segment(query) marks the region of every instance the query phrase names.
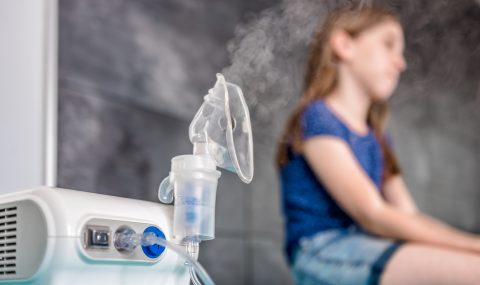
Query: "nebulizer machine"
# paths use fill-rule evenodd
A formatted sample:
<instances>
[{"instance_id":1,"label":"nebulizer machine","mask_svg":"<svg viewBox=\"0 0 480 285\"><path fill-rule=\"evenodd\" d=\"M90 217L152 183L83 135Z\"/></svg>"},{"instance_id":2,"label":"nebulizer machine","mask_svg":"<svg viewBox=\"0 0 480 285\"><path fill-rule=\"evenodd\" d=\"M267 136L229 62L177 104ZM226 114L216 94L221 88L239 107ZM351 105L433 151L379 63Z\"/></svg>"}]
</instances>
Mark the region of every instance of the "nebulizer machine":
<instances>
[{"instance_id":1,"label":"nebulizer machine","mask_svg":"<svg viewBox=\"0 0 480 285\"><path fill-rule=\"evenodd\" d=\"M58 188L42 187L6 194L0 196L0 284L49 284L53 285L102 284L190 284L215 284L197 260L200 242L214 239L215 217L215 204L218 179L221 175L217 167L236 173L243 182L250 183L253 176L253 145L249 112L241 90L237 85L227 82L222 74L217 74L217 82L204 98L204 102L194 117L189 128L189 138L193 145L193 154L176 156L171 161L171 170L168 177L163 180L158 189L158 196L162 204L151 202Z\"/></svg>"}]
</instances>

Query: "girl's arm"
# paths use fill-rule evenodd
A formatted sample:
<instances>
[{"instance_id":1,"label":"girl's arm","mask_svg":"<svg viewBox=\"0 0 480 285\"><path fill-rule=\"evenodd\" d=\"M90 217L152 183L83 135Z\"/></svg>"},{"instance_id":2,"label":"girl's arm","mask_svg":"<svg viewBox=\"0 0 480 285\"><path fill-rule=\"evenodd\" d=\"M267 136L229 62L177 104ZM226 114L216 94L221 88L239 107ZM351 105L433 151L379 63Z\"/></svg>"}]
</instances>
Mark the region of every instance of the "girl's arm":
<instances>
[{"instance_id":1,"label":"girl's arm","mask_svg":"<svg viewBox=\"0 0 480 285\"><path fill-rule=\"evenodd\" d=\"M303 152L309 164L317 176L324 184L333 198L346 213L350 215L358 224L371 233L390 238L413 242L419 242L448 247L480 253L480 237L469 233L458 230L425 215L405 212L386 202L381 196L377 188L355 158L347 144L339 138L326 136L317 136L304 141Z\"/></svg>"},{"instance_id":2,"label":"girl's arm","mask_svg":"<svg viewBox=\"0 0 480 285\"><path fill-rule=\"evenodd\" d=\"M389 204L401 211L412 214L418 213L418 210L416 204L406 186L401 175L396 175L387 179L384 184L382 191L382 195Z\"/></svg>"}]
</instances>

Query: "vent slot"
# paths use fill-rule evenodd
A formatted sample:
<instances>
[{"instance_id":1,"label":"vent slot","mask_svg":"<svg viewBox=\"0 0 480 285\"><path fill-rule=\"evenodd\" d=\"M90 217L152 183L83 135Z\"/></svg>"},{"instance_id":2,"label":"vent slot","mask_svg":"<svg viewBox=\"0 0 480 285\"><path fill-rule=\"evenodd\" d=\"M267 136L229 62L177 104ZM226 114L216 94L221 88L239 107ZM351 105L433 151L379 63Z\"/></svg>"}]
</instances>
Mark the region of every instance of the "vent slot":
<instances>
[{"instance_id":1,"label":"vent slot","mask_svg":"<svg viewBox=\"0 0 480 285\"><path fill-rule=\"evenodd\" d=\"M17 243L17 207L9 207L5 208L0 208L0 279L15 277L16 273Z\"/></svg>"}]
</instances>

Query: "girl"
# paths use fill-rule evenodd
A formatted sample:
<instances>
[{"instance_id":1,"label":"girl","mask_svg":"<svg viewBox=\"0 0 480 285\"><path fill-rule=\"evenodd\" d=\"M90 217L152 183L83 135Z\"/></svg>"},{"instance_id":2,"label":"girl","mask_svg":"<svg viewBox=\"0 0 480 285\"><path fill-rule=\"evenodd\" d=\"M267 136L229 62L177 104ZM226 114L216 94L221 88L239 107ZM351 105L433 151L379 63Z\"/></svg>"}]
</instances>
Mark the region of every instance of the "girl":
<instances>
[{"instance_id":1,"label":"girl","mask_svg":"<svg viewBox=\"0 0 480 285\"><path fill-rule=\"evenodd\" d=\"M302 284L480 284L480 237L451 227L419 212L402 179L401 172L384 130L387 111L387 100L397 85L400 73L405 70L403 32L397 15L378 7L359 8L348 6L333 11L316 35L312 44L306 73L303 96L288 122L277 152L277 163L280 168L287 233L286 248L296 282Z\"/></svg>"}]
</instances>

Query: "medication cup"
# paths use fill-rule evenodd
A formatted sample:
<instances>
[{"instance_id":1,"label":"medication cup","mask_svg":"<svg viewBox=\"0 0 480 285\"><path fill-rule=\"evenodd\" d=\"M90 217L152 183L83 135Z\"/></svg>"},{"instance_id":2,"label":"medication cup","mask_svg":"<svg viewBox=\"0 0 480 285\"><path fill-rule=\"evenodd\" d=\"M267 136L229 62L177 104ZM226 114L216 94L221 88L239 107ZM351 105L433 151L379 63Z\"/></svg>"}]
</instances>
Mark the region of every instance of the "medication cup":
<instances>
[{"instance_id":1,"label":"medication cup","mask_svg":"<svg viewBox=\"0 0 480 285\"><path fill-rule=\"evenodd\" d=\"M188 241L198 241L214 239L215 219L215 205L217 184L221 173L217 171L215 161L208 155L183 155L174 157L171 162L171 170L168 177L163 180L160 186L159 199L163 202L172 202L173 198L175 203L174 212L173 235L175 239L184 243Z\"/></svg>"}]
</instances>

